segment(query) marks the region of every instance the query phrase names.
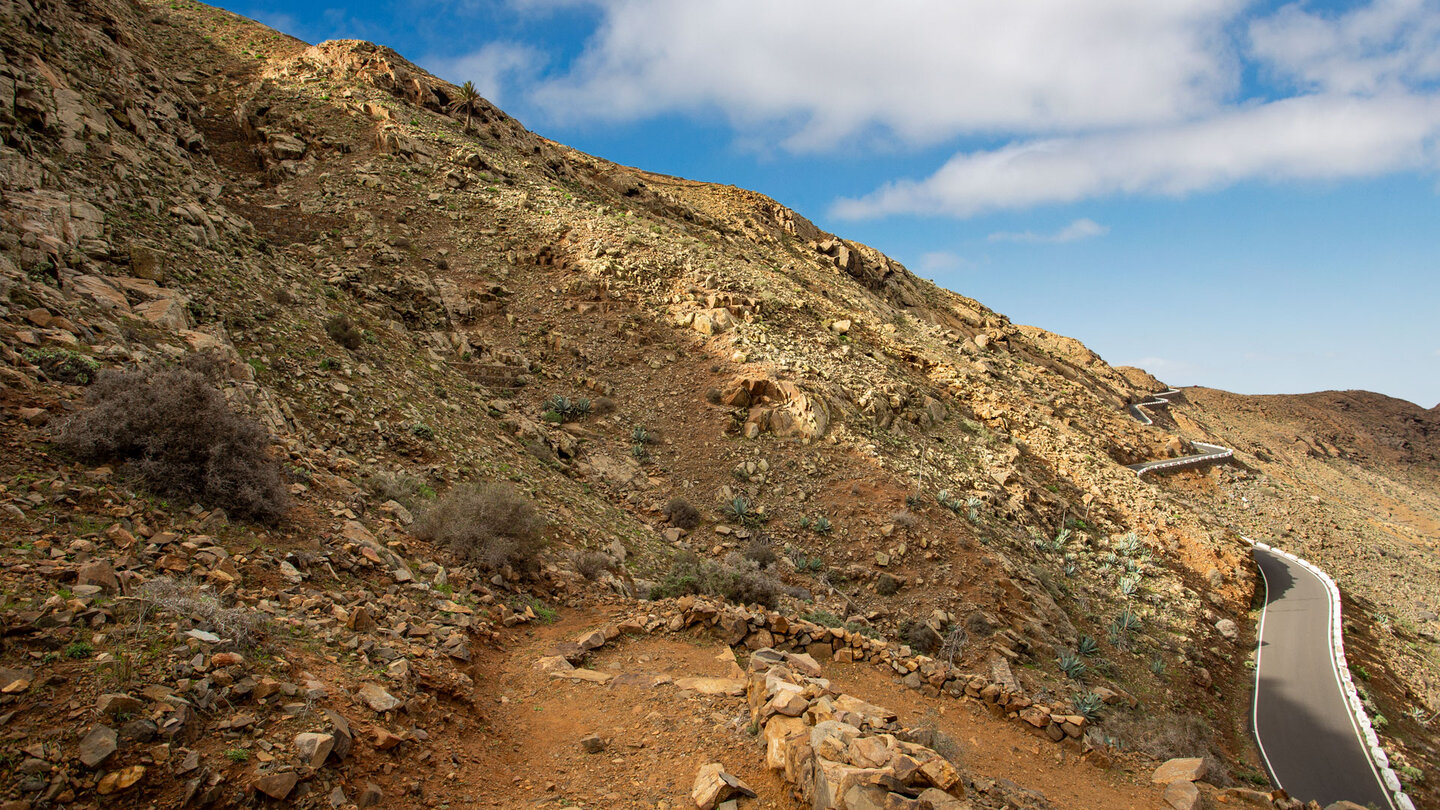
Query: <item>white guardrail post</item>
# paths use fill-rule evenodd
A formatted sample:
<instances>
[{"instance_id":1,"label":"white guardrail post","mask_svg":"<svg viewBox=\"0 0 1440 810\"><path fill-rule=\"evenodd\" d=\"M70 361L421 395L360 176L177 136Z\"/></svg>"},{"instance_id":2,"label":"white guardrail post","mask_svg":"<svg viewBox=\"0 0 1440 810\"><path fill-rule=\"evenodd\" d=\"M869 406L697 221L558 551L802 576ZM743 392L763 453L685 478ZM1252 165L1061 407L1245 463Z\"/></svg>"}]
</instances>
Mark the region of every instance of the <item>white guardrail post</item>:
<instances>
[{"instance_id":1,"label":"white guardrail post","mask_svg":"<svg viewBox=\"0 0 1440 810\"><path fill-rule=\"evenodd\" d=\"M1405 792L1396 772L1390 766L1388 755L1383 748L1362 702L1347 663L1344 651L1342 606L1338 586L1331 576L1310 562L1290 553L1243 536L1243 540L1255 548L1279 555L1298 564L1317 577L1327 589L1332 603L1331 647L1332 663L1335 667L1361 739L1376 772L1397 810L1415 810L1415 804Z\"/></svg>"}]
</instances>

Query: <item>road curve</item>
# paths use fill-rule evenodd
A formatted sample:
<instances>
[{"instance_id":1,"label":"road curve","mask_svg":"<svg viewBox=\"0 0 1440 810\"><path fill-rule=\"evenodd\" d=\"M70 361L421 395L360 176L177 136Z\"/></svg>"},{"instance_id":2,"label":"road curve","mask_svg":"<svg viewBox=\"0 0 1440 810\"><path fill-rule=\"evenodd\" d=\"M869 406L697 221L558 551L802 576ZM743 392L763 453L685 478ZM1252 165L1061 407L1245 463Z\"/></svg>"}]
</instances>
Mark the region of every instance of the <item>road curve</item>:
<instances>
[{"instance_id":1,"label":"road curve","mask_svg":"<svg viewBox=\"0 0 1440 810\"><path fill-rule=\"evenodd\" d=\"M1233 457L1233 450L1217 445L1200 442L1191 443L1204 452L1185 456L1127 465L1139 477L1143 477L1146 473L1191 467ZM1141 408L1148 407L1169 407L1169 397L1182 393L1177 389L1169 388L1164 391L1151 394L1148 400L1132 404L1128 408L1131 414L1144 425L1151 426L1155 423Z\"/></svg>"},{"instance_id":2,"label":"road curve","mask_svg":"<svg viewBox=\"0 0 1440 810\"><path fill-rule=\"evenodd\" d=\"M1415 810L1393 770L1355 693L1344 657L1338 589L1328 575L1299 558L1248 540L1266 585L1266 602L1258 634L1252 728L1272 782L1303 801L1314 800L1326 805L1342 799L1388 810ZM1203 453L1128 466L1138 474L1192 466L1231 457L1234 451L1218 445L1193 442ZM1128 408L1134 417L1147 426L1155 424L1140 408L1170 406L1169 398L1181 392L1172 387Z\"/></svg>"},{"instance_id":3,"label":"road curve","mask_svg":"<svg viewBox=\"0 0 1440 810\"><path fill-rule=\"evenodd\" d=\"M1330 643L1335 608L1328 585L1303 565L1269 550L1257 548L1253 552L1266 586L1266 601L1260 624L1252 727L1273 783L1301 801L1317 800L1322 806L1341 800L1382 808L1396 808L1371 759L1350 706Z\"/></svg>"}]
</instances>

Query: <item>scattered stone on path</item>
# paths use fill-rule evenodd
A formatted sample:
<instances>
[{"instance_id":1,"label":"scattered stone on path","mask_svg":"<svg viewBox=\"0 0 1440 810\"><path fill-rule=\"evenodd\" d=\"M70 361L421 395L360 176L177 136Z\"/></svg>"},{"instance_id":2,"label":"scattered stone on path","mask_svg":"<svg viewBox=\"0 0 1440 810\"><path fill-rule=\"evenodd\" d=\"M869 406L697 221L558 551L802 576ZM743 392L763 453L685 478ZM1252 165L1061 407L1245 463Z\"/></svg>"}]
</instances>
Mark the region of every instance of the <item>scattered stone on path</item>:
<instances>
[{"instance_id":1,"label":"scattered stone on path","mask_svg":"<svg viewBox=\"0 0 1440 810\"><path fill-rule=\"evenodd\" d=\"M604 740L597 734L590 734L580 739L580 745L585 752L591 754L595 754L603 752L606 747Z\"/></svg>"},{"instance_id":2,"label":"scattered stone on path","mask_svg":"<svg viewBox=\"0 0 1440 810\"><path fill-rule=\"evenodd\" d=\"M744 696L746 689L744 680L728 678L702 677L675 678L675 686L684 690L695 691L702 694L715 695Z\"/></svg>"},{"instance_id":3,"label":"scattered stone on path","mask_svg":"<svg viewBox=\"0 0 1440 810\"><path fill-rule=\"evenodd\" d=\"M362 809L378 805L384 800L384 792L380 787L372 782L367 782L365 787L359 796L356 803L358 807Z\"/></svg>"},{"instance_id":4,"label":"scattered stone on path","mask_svg":"<svg viewBox=\"0 0 1440 810\"><path fill-rule=\"evenodd\" d=\"M292 771L267 775L256 779L252 784L254 790L277 800L282 800L288 797L298 781L298 775Z\"/></svg>"},{"instance_id":5,"label":"scattered stone on path","mask_svg":"<svg viewBox=\"0 0 1440 810\"><path fill-rule=\"evenodd\" d=\"M357 691L358 696L373 710L377 712L391 711L401 705L401 701L376 684L366 684Z\"/></svg>"},{"instance_id":6,"label":"scattered stone on path","mask_svg":"<svg viewBox=\"0 0 1440 810\"><path fill-rule=\"evenodd\" d=\"M697 774L692 794L692 798L698 810L715 810L718 804L734 796L755 797L756 793L740 779L726 772L722 763L715 762L702 766Z\"/></svg>"},{"instance_id":7,"label":"scattered stone on path","mask_svg":"<svg viewBox=\"0 0 1440 810\"><path fill-rule=\"evenodd\" d=\"M605 684L614 679L614 675L586 669L574 669L570 670L556 670L549 673L551 678L590 682L600 684Z\"/></svg>"},{"instance_id":8,"label":"scattered stone on path","mask_svg":"<svg viewBox=\"0 0 1440 810\"><path fill-rule=\"evenodd\" d=\"M79 743L79 758L86 767L92 769L96 768L117 750L118 745L116 731L104 725L93 728Z\"/></svg>"},{"instance_id":9,"label":"scattered stone on path","mask_svg":"<svg viewBox=\"0 0 1440 810\"><path fill-rule=\"evenodd\" d=\"M335 746L335 736L331 734L310 732L295 735L294 743L301 756L311 768L317 769L323 766L329 755Z\"/></svg>"}]
</instances>

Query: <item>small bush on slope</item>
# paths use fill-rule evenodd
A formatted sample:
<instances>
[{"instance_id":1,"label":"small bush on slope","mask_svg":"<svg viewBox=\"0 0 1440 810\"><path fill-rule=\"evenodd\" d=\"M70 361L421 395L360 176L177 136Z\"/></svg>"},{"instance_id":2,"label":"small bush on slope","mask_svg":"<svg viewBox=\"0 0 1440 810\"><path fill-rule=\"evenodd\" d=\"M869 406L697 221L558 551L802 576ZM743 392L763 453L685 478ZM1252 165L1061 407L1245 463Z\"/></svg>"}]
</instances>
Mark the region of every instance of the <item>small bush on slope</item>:
<instances>
[{"instance_id":1,"label":"small bush on slope","mask_svg":"<svg viewBox=\"0 0 1440 810\"><path fill-rule=\"evenodd\" d=\"M490 569L497 569L507 565L522 571L533 571L539 561L539 554L545 545L542 534L546 521L528 497L506 484L491 482L478 482L454 488L446 494L417 521L414 533L419 537L447 547L466 560Z\"/></svg>"},{"instance_id":2,"label":"small bush on slope","mask_svg":"<svg viewBox=\"0 0 1440 810\"><path fill-rule=\"evenodd\" d=\"M57 443L63 449L90 463L123 461L149 488L166 497L194 500L242 518L275 523L290 506L282 463L269 453L270 438L260 423L233 410L223 395L198 371L176 366L155 366L138 370L103 370L87 393L88 407L64 427Z\"/></svg>"}]
</instances>

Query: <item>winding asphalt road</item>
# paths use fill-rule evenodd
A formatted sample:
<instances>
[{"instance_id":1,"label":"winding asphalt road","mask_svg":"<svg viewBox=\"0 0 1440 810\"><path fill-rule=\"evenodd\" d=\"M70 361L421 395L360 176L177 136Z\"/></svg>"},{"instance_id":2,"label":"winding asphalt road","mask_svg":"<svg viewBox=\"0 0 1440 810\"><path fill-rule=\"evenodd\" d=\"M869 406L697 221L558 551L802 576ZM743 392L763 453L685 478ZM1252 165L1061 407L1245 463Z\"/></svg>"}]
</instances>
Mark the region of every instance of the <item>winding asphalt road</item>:
<instances>
[{"instance_id":1,"label":"winding asphalt road","mask_svg":"<svg viewBox=\"0 0 1440 810\"><path fill-rule=\"evenodd\" d=\"M1372 807L1400 810L1375 765L1342 683L1343 657L1337 657L1331 643L1338 605L1325 581L1303 564L1258 546L1252 550L1266 585L1266 600L1259 631L1252 727L1272 782L1300 801L1318 801L1323 806L1343 799ZM1230 457L1234 451L1218 445L1192 442L1203 453L1128 466L1140 477L1147 472L1193 466ZM1155 424L1140 408L1170 406L1169 397L1181 393L1174 388L1152 395L1149 400L1129 406L1130 413L1147 426ZM1405 807L1414 807L1402 794Z\"/></svg>"},{"instance_id":2,"label":"winding asphalt road","mask_svg":"<svg viewBox=\"0 0 1440 810\"><path fill-rule=\"evenodd\" d=\"M1317 800L1324 806L1342 799L1383 808L1394 808L1364 745L1344 693L1331 650L1332 598L1324 582L1304 567L1273 552L1255 548L1254 555L1267 587L1266 602L1260 625L1253 721L1255 734L1273 782L1301 801Z\"/></svg>"},{"instance_id":3,"label":"winding asphalt road","mask_svg":"<svg viewBox=\"0 0 1440 810\"><path fill-rule=\"evenodd\" d=\"M1191 443L1204 452L1186 456L1127 465L1127 468L1136 472L1137 476L1142 477L1148 472L1154 472L1191 467L1228 458L1233 456L1233 450L1217 445L1200 442ZM1167 398L1182 393L1178 390L1173 388L1151 395L1151 399L1130 405L1129 409L1132 415L1144 425L1149 426L1154 424L1153 420L1140 409L1144 407L1167 407L1171 404Z\"/></svg>"}]
</instances>

